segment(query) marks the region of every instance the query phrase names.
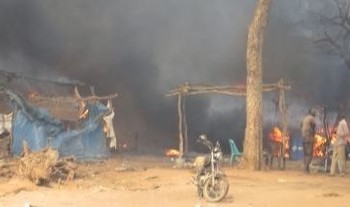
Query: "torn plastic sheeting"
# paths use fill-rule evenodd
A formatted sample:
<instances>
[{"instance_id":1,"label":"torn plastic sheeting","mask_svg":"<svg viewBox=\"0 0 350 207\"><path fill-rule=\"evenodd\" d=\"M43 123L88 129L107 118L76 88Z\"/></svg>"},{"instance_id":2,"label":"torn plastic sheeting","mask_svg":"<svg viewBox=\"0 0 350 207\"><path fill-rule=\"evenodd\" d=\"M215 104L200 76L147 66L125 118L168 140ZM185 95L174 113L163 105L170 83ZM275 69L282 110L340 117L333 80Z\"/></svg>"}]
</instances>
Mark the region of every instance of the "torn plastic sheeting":
<instances>
[{"instance_id":1,"label":"torn plastic sheeting","mask_svg":"<svg viewBox=\"0 0 350 207\"><path fill-rule=\"evenodd\" d=\"M86 119L82 120L80 129L70 130L65 129L63 122L51 117L47 110L26 103L25 100L13 93L9 94L12 96L11 103L14 107L16 111L13 120L12 132L13 138L11 148L12 154L21 155L23 142L25 140L31 150L39 150L51 146L59 151L60 156L74 156L78 159L94 159L105 158L109 156L109 151L106 145L106 137L103 131L103 122L102 118L108 110L106 106L98 102L88 105L89 115Z\"/></svg>"}]
</instances>

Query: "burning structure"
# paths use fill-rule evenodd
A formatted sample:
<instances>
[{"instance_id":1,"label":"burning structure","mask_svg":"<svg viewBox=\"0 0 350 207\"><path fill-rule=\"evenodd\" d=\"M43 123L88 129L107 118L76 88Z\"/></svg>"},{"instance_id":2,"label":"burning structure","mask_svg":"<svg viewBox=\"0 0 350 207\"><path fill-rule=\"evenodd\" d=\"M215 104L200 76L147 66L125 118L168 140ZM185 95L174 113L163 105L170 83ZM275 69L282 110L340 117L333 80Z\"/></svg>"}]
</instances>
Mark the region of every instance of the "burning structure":
<instances>
[{"instance_id":1,"label":"burning structure","mask_svg":"<svg viewBox=\"0 0 350 207\"><path fill-rule=\"evenodd\" d=\"M116 148L116 138L113 126L114 111L111 100L117 96L117 94L101 97L94 95L86 97L81 97L76 86L75 86L75 97L42 97L35 93L31 93L27 99L10 89L4 87L3 92L13 112L11 119L10 125L3 125L2 128L8 128L11 134L10 152L18 156L22 154L23 142L27 143L28 147L31 151L36 151L48 148L52 148L57 150L60 156L73 156L77 159L83 160L105 158L109 156L110 152L108 148L108 143L111 148ZM99 100L108 100L107 105L102 104Z\"/></svg>"},{"instance_id":2,"label":"burning structure","mask_svg":"<svg viewBox=\"0 0 350 207\"><path fill-rule=\"evenodd\" d=\"M269 135L269 140L271 147L271 151L272 155L278 157L283 156L286 158L290 158L289 145L290 138L289 133L283 134L281 129L275 125ZM284 152L282 151L284 148Z\"/></svg>"},{"instance_id":3,"label":"burning structure","mask_svg":"<svg viewBox=\"0 0 350 207\"><path fill-rule=\"evenodd\" d=\"M328 128L325 130L322 128L320 128L315 135L314 140L313 155L313 159L314 157L312 164L314 167L321 167L320 169L325 170L323 171L328 171L330 166L332 153L332 146L334 143L336 135L336 131L335 128Z\"/></svg>"}]
</instances>

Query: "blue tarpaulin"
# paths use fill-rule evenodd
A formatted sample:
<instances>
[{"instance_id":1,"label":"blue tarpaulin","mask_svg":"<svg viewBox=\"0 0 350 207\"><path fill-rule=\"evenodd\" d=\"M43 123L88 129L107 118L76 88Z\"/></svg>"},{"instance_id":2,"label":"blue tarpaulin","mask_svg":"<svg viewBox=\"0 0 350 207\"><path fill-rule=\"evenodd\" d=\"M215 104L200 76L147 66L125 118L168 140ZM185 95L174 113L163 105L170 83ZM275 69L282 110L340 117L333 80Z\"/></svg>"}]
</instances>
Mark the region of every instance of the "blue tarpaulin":
<instances>
[{"instance_id":1,"label":"blue tarpaulin","mask_svg":"<svg viewBox=\"0 0 350 207\"><path fill-rule=\"evenodd\" d=\"M39 150L49 147L56 149L59 151L60 156L73 156L78 159L84 160L105 158L110 155L106 142L106 136L103 130L103 116L108 112L108 108L99 102L89 103L87 107L89 111L88 116L84 119L79 121L77 128L72 130L66 129L63 121L52 117L47 110L30 104L17 94L9 90L5 90L6 94L8 95L9 101L15 112L12 123L12 137L11 152L17 155L22 154L23 141L27 142L29 147L32 151Z\"/></svg>"},{"instance_id":2,"label":"blue tarpaulin","mask_svg":"<svg viewBox=\"0 0 350 207\"><path fill-rule=\"evenodd\" d=\"M291 140L291 159L294 160L299 160L303 159L304 156L303 151L303 147L302 142L303 144L303 139L300 137L293 137Z\"/></svg>"}]
</instances>

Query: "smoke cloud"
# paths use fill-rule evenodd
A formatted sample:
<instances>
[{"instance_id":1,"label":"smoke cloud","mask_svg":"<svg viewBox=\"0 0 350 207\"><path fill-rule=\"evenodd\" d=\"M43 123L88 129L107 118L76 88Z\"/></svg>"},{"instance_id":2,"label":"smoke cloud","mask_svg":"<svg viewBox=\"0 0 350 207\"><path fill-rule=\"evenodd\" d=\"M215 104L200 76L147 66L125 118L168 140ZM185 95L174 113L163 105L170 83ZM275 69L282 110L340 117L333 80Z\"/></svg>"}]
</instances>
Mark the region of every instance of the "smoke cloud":
<instances>
[{"instance_id":1,"label":"smoke cloud","mask_svg":"<svg viewBox=\"0 0 350 207\"><path fill-rule=\"evenodd\" d=\"M20 71L36 76L62 76L83 81L96 86L97 93L102 95L116 92L120 95L116 103L116 127L119 138L131 140L138 136L141 143L161 147L177 147L177 117L176 98L164 98L165 94L184 82L219 85L240 84L245 82L245 63L246 41L248 26L254 10L256 1L250 0L176 0L135 0L131 1L119 0L78 0L64 1L42 0L25 1L15 0L5 0L0 2L0 65L2 69ZM308 17L308 11L319 6L306 1L281 0L273 2L269 24L265 35L264 56L264 82L274 82L283 77L293 88L287 95L292 124L298 125L300 117L305 113L308 107L323 104L333 106L341 100L348 98L344 90L348 86L347 79L349 73L337 58L320 53L310 39L313 35L313 26L304 22ZM204 96L188 97L186 102L190 139L204 132L219 139L235 138L239 140L243 137L245 121L245 100L241 97ZM266 95L264 103L265 118L269 123L277 120L272 100L275 95Z\"/></svg>"}]
</instances>

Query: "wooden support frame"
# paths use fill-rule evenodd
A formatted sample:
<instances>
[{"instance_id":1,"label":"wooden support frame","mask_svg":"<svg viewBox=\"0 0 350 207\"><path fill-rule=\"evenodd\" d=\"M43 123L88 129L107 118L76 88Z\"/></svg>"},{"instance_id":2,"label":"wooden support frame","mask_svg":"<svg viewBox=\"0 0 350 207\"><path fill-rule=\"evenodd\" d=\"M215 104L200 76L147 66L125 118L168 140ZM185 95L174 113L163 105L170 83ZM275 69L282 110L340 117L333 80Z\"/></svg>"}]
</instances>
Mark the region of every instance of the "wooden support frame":
<instances>
[{"instance_id":1,"label":"wooden support frame","mask_svg":"<svg viewBox=\"0 0 350 207\"><path fill-rule=\"evenodd\" d=\"M179 157L181 158L188 153L188 142L186 117L185 102L185 96L195 95L208 94L212 93L233 96L246 96L246 85L226 86L213 86L193 84L185 83L177 88L172 90L164 96L169 97L178 96L178 116L179 146ZM280 79L277 83L267 84L263 84L262 92L279 92L279 97L278 104L280 116L280 122L282 126L283 139L283 143L285 142L284 138L287 133L288 126L287 113L287 109L285 101L285 90L291 89L290 85L285 84L283 79Z\"/></svg>"},{"instance_id":2,"label":"wooden support frame","mask_svg":"<svg viewBox=\"0 0 350 207\"><path fill-rule=\"evenodd\" d=\"M83 97L81 96L77 87L74 87L74 96L54 96L48 97L37 94L28 97L29 102L33 103L35 105L42 107L47 108L54 117L66 120L73 121L78 121L81 116L84 112L87 103L92 102L107 100L111 100L118 97L118 94L116 93L104 96L97 96L93 88L91 86L90 89L92 95Z\"/></svg>"}]
</instances>

